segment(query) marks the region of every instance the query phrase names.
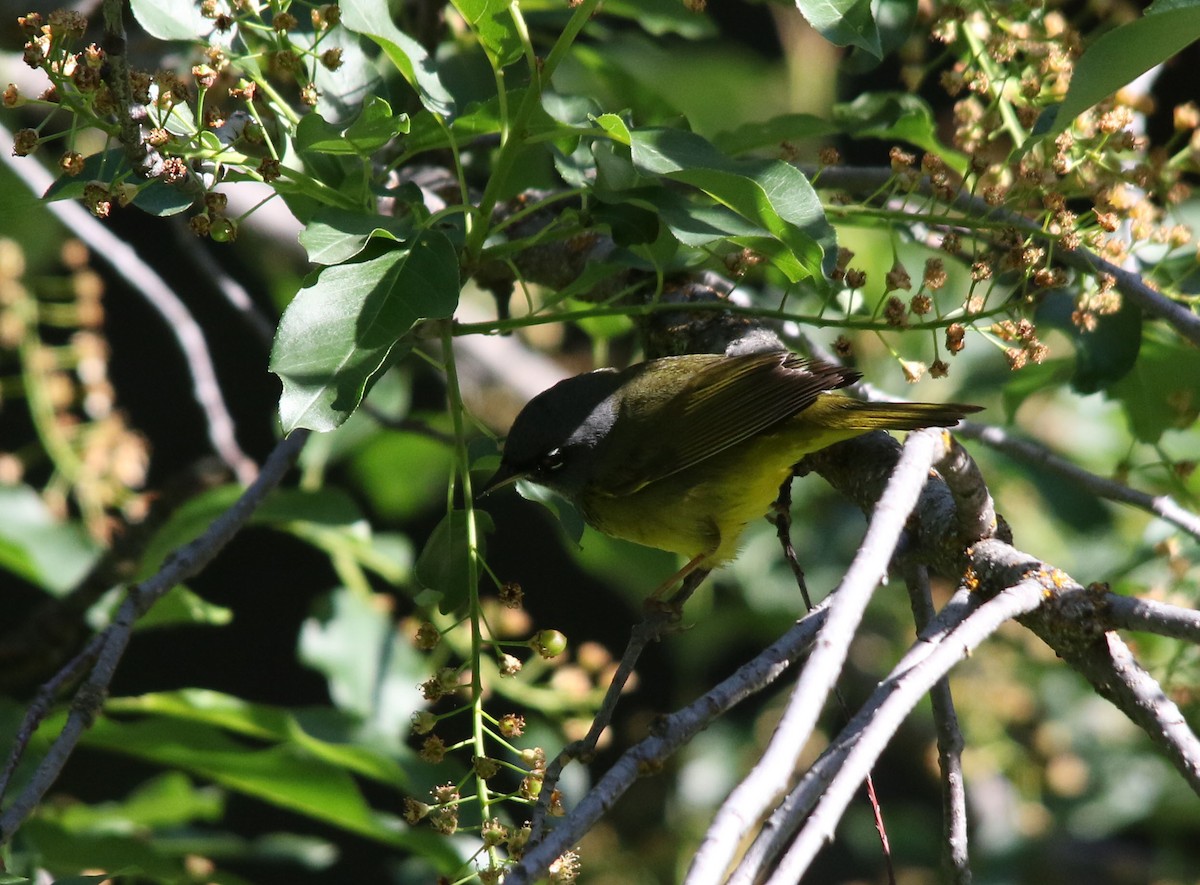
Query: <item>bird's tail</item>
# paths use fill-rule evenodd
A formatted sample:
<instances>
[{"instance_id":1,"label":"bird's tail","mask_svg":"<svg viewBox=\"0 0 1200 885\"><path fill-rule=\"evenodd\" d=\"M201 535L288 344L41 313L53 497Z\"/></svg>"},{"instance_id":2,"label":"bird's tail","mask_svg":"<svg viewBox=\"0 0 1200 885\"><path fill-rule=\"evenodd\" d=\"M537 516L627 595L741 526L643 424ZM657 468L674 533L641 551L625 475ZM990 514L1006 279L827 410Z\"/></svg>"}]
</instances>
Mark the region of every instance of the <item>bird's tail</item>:
<instances>
[{"instance_id":1,"label":"bird's tail","mask_svg":"<svg viewBox=\"0 0 1200 885\"><path fill-rule=\"evenodd\" d=\"M949 403L940 404L919 402L871 403L837 396L836 407L826 413L824 422L827 426L862 432L879 429L890 430L910 430L928 427L951 427L968 414L980 411L981 407L967 404Z\"/></svg>"}]
</instances>

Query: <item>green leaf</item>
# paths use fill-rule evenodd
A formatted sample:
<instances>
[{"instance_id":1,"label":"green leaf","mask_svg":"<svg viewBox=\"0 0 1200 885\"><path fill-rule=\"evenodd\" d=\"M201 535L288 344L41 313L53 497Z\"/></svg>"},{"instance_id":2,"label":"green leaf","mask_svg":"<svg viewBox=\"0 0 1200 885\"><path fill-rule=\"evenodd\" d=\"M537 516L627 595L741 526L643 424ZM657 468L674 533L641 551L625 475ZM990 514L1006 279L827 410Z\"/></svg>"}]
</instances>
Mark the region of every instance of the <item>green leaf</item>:
<instances>
[{"instance_id":1,"label":"green leaf","mask_svg":"<svg viewBox=\"0 0 1200 885\"><path fill-rule=\"evenodd\" d=\"M411 433L388 433L376 435L362 447L347 467L360 493L365 497L374 513L391 523L402 523L430 513L432 508L444 508L447 479L454 464L453 451L443 442ZM405 478L403 482L394 481L397 464L404 464Z\"/></svg>"},{"instance_id":2,"label":"green leaf","mask_svg":"<svg viewBox=\"0 0 1200 885\"><path fill-rule=\"evenodd\" d=\"M864 94L851 103L835 105L832 114L833 121L843 133L861 138L869 137L884 140L902 140L927 151L936 153L955 170L962 172L968 167L968 159L962 154L943 145L937 137L937 125L932 111L926 102L917 96L904 93L874 92Z\"/></svg>"},{"instance_id":3,"label":"green leaf","mask_svg":"<svg viewBox=\"0 0 1200 885\"><path fill-rule=\"evenodd\" d=\"M768 236L768 232L727 207L692 199L681 193L663 188L643 188L631 193L634 201L648 203L682 244L699 247L737 236Z\"/></svg>"},{"instance_id":4,"label":"green leaf","mask_svg":"<svg viewBox=\"0 0 1200 885\"><path fill-rule=\"evenodd\" d=\"M438 523L418 558L414 569L415 577L423 587L440 594L439 608L444 613L456 612L466 605L469 591L470 559L473 554L470 548L466 510L452 510ZM476 548L479 556L483 556L486 548L485 537L494 527L490 517L485 511L476 510Z\"/></svg>"},{"instance_id":5,"label":"green leaf","mask_svg":"<svg viewBox=\"0 0 1200 885\"><path fill-rule=\"evenodd\" d=\"M781 161L735 160L722 154L708 141L693 133L669 129L647 129L630 132L633 165L642 171L692 185L762 229L786 248L786 252L772 256L781 270L794 280L809 276L822 281L825 277L823 265L826 256L832 259L835 248L835 237L812 186L800 171ZM780 254L795 260L779 262Z\"/></svg>"},{"instance_id":6,"label":"green leaf","mask_svg":"<svg viewBox=\"0 0 1200 885\"><path fill-rule=\"evenodd\" d=\"M1130 300L1124 301L1120 310L1114 314L1097 317L1096 327L1090 331L1081 330L1071 317L1076 307L1074 298L1066 292L1051 292L1045 297L1036 314L1037 324L1058 328L1071 339L1075 349L1075 367L1070 384L1077 392L1087 395L1107 388L1131 371L1137 359L1142 339L1142 310Z\"/></svg>"},{"instance_id":7,"label":"green leaf","mask_svg":"<svg viewBox=\"0 0 1200 885\"><path fill-rule=\"evenodd\" d=\"M331 765L387 785L401 787L408 782L408 776L388 753L366 746L323 739L305 727L306 723L300 715L281 707L253 703L231 695L203 689L185 689L177 691L147 694L135 697L109 699L105 712L164 717L184 723L216 728L253 741L290 745ZM392 748L398 745L395 731L391 740Z\"/></svg>"},{"instance_id":8,"label":"green leaf","mask_svg":"<svg viewBox=\"0 0 1200 885\"><path fill-rule=\"evenodd\" d=\"M378 257L330 267L311 277L286 309L278 328L269 368L284 381L279 413L286 433L300 426L323 431L340 425L353 412L402 335L421 319L450 317L456 307L459 293L458 255L450 241L440 232L425 230L407 248L393 249Z\"/></svg>"},{"instance_id":9,"label":"green leaf","mask_svg":"<svg viewBox=\"0 0 1200 885\"><path fill-rule=\"evenodd\" d=\"M402 846L410 842L402 828L369 807L350 774L294 744L279 744L256 748L241 740L234 740L218 729L195 722L157 717L127 722L100 716L82 740L86 746L130 756L186 771L232 789L334 826L391 845Z\"/></svg>"},{"instance_id":10,"label":"green leaf","mask_svg":"<svg viewBox=\"0 0 1200 885\"><path fill-rule=\"evenodd\" d=\"M160 217L168 217L186 211L194 204L195 199L180 188L161 181L153 181L137 190L137 194L130 203L149 214Z\"/></svg>"},{"instance_id":11,"label":"green leaf","mask_svg":"<svg viewBox=\"0 0 1200 885\"><path fill-rule=\"evenodd\" d=\"M454 6L476 33L485 50L498 66L504 67L521 58L524 53L523 46L510 10L511 0L453 0Z\"/></svg>"},{"instance_id":12,"label":"green leaf","mask_svg":"<svg viewBox=\"0 0 1200 885\"><path fill-rule=\"evenodd\" d=\"M137 630L184 625L222 626L231 622L233 618L232 609L209 602L182 585L178 585L171 590L152 607L135 625Z\"/></svg>"},{"instance_id":13,"label":"green leaf","mask_svg":"<svg viewBox=\"0 0 1200 885\"><path fill-rule=\"evenodd\" d=\"M428 676L428 660L407 638L399 635L389 613L368 595L340 588L321 601L318 609L302 626L299 642L299 656L304 663L324 674L328 681L330 695L339 710L359 718L369 725L371 738L386 749L396 750L409 732L412 714L426 705L414 686ZM359 762L356 771L366 775L365 762Z\"/></svg>"},{"instance_id":14,"label":"green leaf","mask_svg":"<svg viewBox=\"0 0 1200 885\"><path fill-rule=\"evenodd\" d=\"M131 0L130 8L139 25L151 36L159 40L178 40L191 42L201 40L211 32L214 26L214 20L201 15L200 5L192 0Z\"/></svg>"},{"instance_id":15,"label":"green leaf","mask_svg":"<svg viewBox=\"0 0 1200 885\"><path fill-rule=\"evenodd\" d=\"M373 97L367 101L358 117L346 127L330 124L313 110L301 119L296 131L297 150L336 155L350 155L367 156L381 148L398 135L409 131L409 122L406 114L393 114L390 106L383 98Z\"/></svg>"},{"instance_id":16,"label":"green leaf","mask_svg":"<svg viewBox=\"0 0 1200 885\"><path fill-rule=\"evenodd\" d=\"M79 803L67 805L49 812L55 822L68 831L80 834L99 829L157 828L183 825L196 820L211 822L219 819L224 807L220 793L212 788L196 788L188 777L179 772L168 772L160 775L140 785L122 801L111 801L90 805Z\"/></svg>"},{"instance_id":17,"label":"green leaf","mask_svg":"<svg viewBox=\"0 0 1200 885\"><path fill-rule=\"evenodd\" d=\"M387 4L372 0L341 0L340 5L342 25L350 30L364 35L379 45L399 72L417 92L424 107L439 114L450 115L454 110L454 99L439 79L435 62L418 42L398 29L392 21Z\"/></svg>"},{"instance_id":18,"label":"green leaf","mask_svg":"<svg viewBox=\"0 0 1200 885\"><path fill-rule=\"evenodd\" d=\"M44 195L44 199L48 201L80 198L89 184L96 181L108 184L131 172L125 158L123 149L115 148L110 150L90 155L85 159L82 171L74 176L63 174L53 182Z\"/></svg>"},{"instance_id":19,"label":"green leaf","mask_svg":"<svg viewBox=\"0 0 1200 885\"><path fill-rule=\"evenodd\" d=\"M1012 374L1011 378L1004 384L1002 397L1007 420L1011 422L1021 404L1031 395L1061 388L1067 383L1074 371L1074 361L1069 359L1047 360L1040 364L1027 365L1018 372Z\"/></svg>"},{"instance_id":20,"label":"green leaf","mask_svg":"<svg viewBox=\"0 0 1200 885\"><path fill-rule=\"evenodd\" d=\"M318 211L297 238L307 253L309 260L315 264L328 265L340 264L361 253L373 236L403 242L413 235L412 223L406 219L359 213L331 207L327 207Z\"/></svg>"},{"instance_id":21,"label":"green leaf","mask_svg":"<svg viewBox=\"0 0 1200 885\"><path fill-rule=\"evenodd\" d=\"M523 498L543 505L554 514L565 535L577 547L583 535L586 524L580 511L571 501L542 486L523 480L516 482L516 489Z\"/></svg>"},{"instance_id":22,"label":"green leaf","mask_svg":"<svg viewBox=\"0 0 1200 885\"><path fill-rule=\"evenodd\" d=\"M627 18L652 36L660 37L674 34L689 40L698 40L716 37L719 32L712 20L707 14L690 9L678 0L606 0L599 8L600 15Z\"/></svg>"},{"instance_id":23,"label":"green leaf","mask_svg":"<svg viewBox=\"0 0 1200 885\"><path fill-rule=\"evenodd\" d=\"M882 58L881 38L872 8L872 0L796 0L796 4L802 15L823 37L838 46L853 46L869 53L876 58Z\"/></svg>"},{"instance_id":24,"label":"green leaf","mask_svg":"<svg viewBox=\"0 0 1200 885\"><path fill-rule=\"evenodd\" d=\"M320 526L348 528L362 522L362 514L349 495L333 487L310 492L294 489L278 489L272 492L251 518L251 524L276 526L288 528L298 523L307 523ZM140 578L156 572L168 554L193 540L205 531L217 517L229 509L243 492L237 485L227 485L209 491L189 500L178 508L153 537L142 558Z\"/></svg>"},{"instance_id":25,"label":"green leaf","mask_svg":"<svg viewBox=\"0 0 1200 885\"><path fill-rule=\"evenodd\" d=\"M322 33L317 51L322 53L334 49L341 49L341 66L332 71L322 64L314 65L314 82L318 91L318 101L315 109L327 120L341 121L357 114L372 95L383 94L383 77L363 47L368 41L344 28L331 28ZM312 48L309 38L294 31L288 36L291 41Z\"/></svg>"},{"instance_id":26,"label":"green leaf","mask_svg":"<svg viewBox=\"0 0 1200 885\"><path fill-rule=\"evenodd\" d=\"M839 128L831 122L815 115L806 113L793 113L774 117L768 120L746 123L733 130L720 133L713 138L714 145L723 152L730 154L738 154L753 150L768 148L778 148L785 142L827 137L838 132Z\"/></svg>"},{"instance_id":27,"label":"green leaf","mask_svg":"<svg viewBox=\"0 0 1200 885\"><path fill-rule=\"evenodd\" d=\"M0 485L0 566L54 594L62 594L77 585L92 567L100 552L78 524L60 522L49 511L36 491L25 485L8 486Z\"/></svg>"},{"instance_id":28,"label":"green leaf","mask_svg":"<svg viewBox=\"0 0 1200 885\"><path fill-rule=\"evenodd\" d=\"M1130 372L1105 391L1106 395L1120 402L1129 420L1133 432L1140 441L1153 444L1169 429L1191 427L1200 415L1200 352L1194 347L1148 333L1143 342L1138 359Z\"/></svg>"},{"instance_id":29,"label":"green leaf","mask_svg":"<svg viewBox=\"0 0 1200 885\"><path fill-rule=\"evenodd\" d=\"M1170 8L1141 18L1106 33L1087 48L1075 66L1067 96L1057 110L1053 123L1046 135L1053 136L1066 129L1079 114L1185 48L1200 37L1200 4L1179 8Z\"/></svg>"}]
</instances>

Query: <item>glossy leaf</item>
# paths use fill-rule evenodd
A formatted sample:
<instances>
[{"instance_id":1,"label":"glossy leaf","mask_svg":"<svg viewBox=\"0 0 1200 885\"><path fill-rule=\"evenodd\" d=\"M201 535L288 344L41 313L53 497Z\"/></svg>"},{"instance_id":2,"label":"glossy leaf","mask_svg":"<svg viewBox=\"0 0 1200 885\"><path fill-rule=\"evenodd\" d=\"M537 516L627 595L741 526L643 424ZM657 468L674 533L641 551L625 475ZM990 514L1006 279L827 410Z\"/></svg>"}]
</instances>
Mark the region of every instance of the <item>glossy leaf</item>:
<instances>
[{"instance_id":1,"label":"glossy leaf","mask_svg":"<svg viewBox=\"0 0 1200 885\"><path fill-rule=\"evenodd\" d=\"M136 195L131 202L135 206L148 214L160 217L168 217L186 211L195 203L195 199L181 188L159 181L154 181L139 188Z\"/></svg>"},{"instance_id":2,"label":"glossy leaf","mask_svg":"<svg viewBox=\"0 0 1200 885\"><path fill-rule=\"evenodd\" d=\"M79 525L61 522L54 517L35 490L23 485L8 486L0 485L0 566L28 581L55 594L64 593L74 587L93 565L100 553Z\"/></svg>"},{"instance_id":3,"label":"glossy leaf","mask_svg":"<svg viewBox=\"0 0 1200 885\"><path fill-rule=\"evenodd\" d=\"M208 35L214 27L214 19L202 16L199 4L189 0L131 0L130 7L134 17L147 34L159 40L195 41Z\"/></svg>"},{"instance_id":4,"label":"glossy leaf","mask_svg":"<svg viewBox=\"0 0 1200 885\"><path fill-rule=\"evenodd\" d=\"M358 117L345 127L329 123L313 110L301 119L296 131L296 145L299 150L336 155L353 155L366 156L381 148L398 135L405 133L409 130L408 116L404 114L393 114L390 105L381 98L373 97L367 101Z\"/></svg>"},{"instance_id":5,"label":"glossy leaf","mask_svg":"<svg viewBox=\"0 0 1200 885\"><path fill-rule=\"evenodd\" d=\"M339 3L342 24L348 29L368 37L381 47L391 62L417 92L425 108L438 113L449 115L454 111L454 99L439 78L434 60L419 43L396 27L390 16L388 6L375 0L343 0Z\"/></svg>"},{"instance_id":6,"label":"glossy leaf","mask_svg":"<svg viewBox=\"0 0 1200 885\"><path fill-rule=\"evenodd\" d=\"M406 219L359 213L330 207L318 211L298 237L301 246L306 250L309 260L315 264L328 265L340 264L361 253L373 236L403 242L413 235L412 225Z\"/></svg>"},{"instance_id":7,"label":"glossy leaf","mask_svg":"<svg viewBox=\"0 0 1200 885\"><path fill-rule=\"evenodd\" d=\"M422 586L439 594L439 608L444 613L456 612L466 605L469 590L470 548L466 511L454 510L446 515L434 530L419 556L415 566L415 576ZM475 510L476 544L479 555L483 555L486 549L486 534L494 528L491 518L485 511Z\"/></svg>"},{"instance_id":8,"label":"glossy leaf","mask_svg":"<svg viewBox=\"0 0 1200 885\"><path fill-rule=\"evenodd\" d=\"M348 831L392 845L403 845L406 841L404 831L368 806L350 773L296 746L284 743L255 748L229 737L219 729L194 722L157 717L127 722L101 716L84 737L83 744L182 770L270 803Z\"/></svg>"},{"instance_id":9,"label":"glossy leaf","mask_svg":"<svg viewBox=\"0 0 1200 885\"><path fill-rule=\"evenodd\" d=\"M255 741L293 745L329 764L385 784L399 787L407 783L407 775L389 754L364 746L323 740L306 729L299 715L284 708L251 702L223 693L200 689L184 689L179 691L148 694L135 697L110 699L105 706L107 712L157 716L203 726L210 726Z\"/></svg>"},{"instance_id":10,"label":"glossy leaf","mask_svg":"<svg viewBox=\"0 0 1200 885\"><path fill-rule=\"evenodd\" d=\"M93 154L85 158L83 168L77 175L71 176L64 174L58 177L45 192L44 199L50 201L66 199L77 199L83 196L85 188L92 182L112 183L119 175L127 175L131 171L125 159L123 148L115 148Z\"/></svg>"},{"instance_id":11,"label":"glossy leaf","mask_svg":"<svg viewBox=\"0 0 1200 885\"><path fill-rule=\"evenodd\" d=\"M444 234L426 230L407 248L394 249L374 258L327 268L309 279L286 310L278 328L270 366L284 384L279 408L285 432L300 427L326 431L341 424L355 409L401 337L420 319L449 317L454 311L459 295L458 254Z\"/></svg>"},{"instance_id":12,"label":"glossy leaf","mask_svg":"<svg viewBox=\"0 0 1200 885\"><path fill-rule=\"evenodd\" d=\"M796 0L797 7L808 22L826 39L838 46L854 46L878 58L882 57L881 39L872 8L872 0Z\"/></svg>"},{"instance_id":13,"label":"glossy leaf","mask_svg":"<svg viewBox=\"0 0 1200 885\"><path fill-rule=\"evenodd\" d=\"M322 600L314 614L305 621L300 634L299 655L304 663L322 673L328 681L330 695L339 710L365 722L373 742L387 750L396 751L409 730L412 714L425 705L414 686L428 676L428 661L407 638L398 633L390 615L367 595L340 588ZM373 778L387 780L386 757L374 762L369 757L361 760L341 759L339 764ZM368 764L375 765L375 774L366 769Z\"/></svg>"},{"instance_id":14,"label":"glossy leaf","mask_svg":"<svg viewBox=\"0 0 1200 885\"><path fill-rule=\"evenodd\" d=\"M852 102L835 106L832 115L833 121L843 133L861 138L877 138L883 140L901 140L927 151L936 153L953 168L961 172L966 170L969 161L964 155L943 145L937 137L937 125L930 107L920 97L904 93L875 92L864 94Z\"/></svg>"},{"instance_id":15,"label":"glossy leaf","mask_svg":"<svg viewBox=\"0 0 1200 885\"><path fill-rule=\"evenodd\" d=\"M507 66L523 56L523 47L509 8L513 0L453 0L454 6L475 32L490 57L501 67Z\"/></svg>"},{"instance_id":16,"label":"glossy leaf","mask_svg":"<svg viewBox=\"0 0 1200 885\"><path fill-rule=\"evenodd\" d=\"M1056 111L1053 124L1046 134L1054 135L1066 129L1079 114L1120 89L1144 73L1182 50L1200 37L1200 5L1190 4L1184 6L1164 9L1160 12L1151 12L1134 21L1106 33L1089 46L1075 65L1067 95Z\"/></svg>"},{"instance_id":17,"label":"glossy leaf","mask_svg":"<svg viewBox=\"0 0 1200 885\"><path fill-rule=\"evenodd\" d=\"M691 185L763 229L784 246L796 262L779 265L793 280L807 276L824 279L824 256L832 256L835 246L834 232L811 185L800 171L781 161L734 160L722 154L702 137L682 130L653 129L630 132L633 163L639 170Z\"/></svg>"}]
</instances>

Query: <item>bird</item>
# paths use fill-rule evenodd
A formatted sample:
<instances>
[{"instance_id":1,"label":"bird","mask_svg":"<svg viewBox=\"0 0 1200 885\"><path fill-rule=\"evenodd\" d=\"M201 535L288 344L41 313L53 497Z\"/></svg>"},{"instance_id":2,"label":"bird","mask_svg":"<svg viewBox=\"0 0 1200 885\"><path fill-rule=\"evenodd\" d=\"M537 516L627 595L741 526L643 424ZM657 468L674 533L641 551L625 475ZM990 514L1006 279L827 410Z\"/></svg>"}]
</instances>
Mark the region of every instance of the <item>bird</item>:
<instances>
[{"instance_id":1,"label":"bird","mask_svg":"<svg viewBox=\"0 0 1200 885\"><path fill-rule=\"evenodd\" d=\"M566 379L535 396L518 414L505 441L500 466L485 488L488 494L521 478L547 488L575 503L587 523L605 534L686 556L687 564L654 592L656 597L695 570L709 571L734 559L747 524L765 515L800 458L833 444L877 429L898 430L951 426L980 407L953 403L869 403L835 392L860 380L860 372L818 359L807 359L785 349L739 354L691 354L651 359L620 370L600 369Z\"/></svg>"}]
</instances>

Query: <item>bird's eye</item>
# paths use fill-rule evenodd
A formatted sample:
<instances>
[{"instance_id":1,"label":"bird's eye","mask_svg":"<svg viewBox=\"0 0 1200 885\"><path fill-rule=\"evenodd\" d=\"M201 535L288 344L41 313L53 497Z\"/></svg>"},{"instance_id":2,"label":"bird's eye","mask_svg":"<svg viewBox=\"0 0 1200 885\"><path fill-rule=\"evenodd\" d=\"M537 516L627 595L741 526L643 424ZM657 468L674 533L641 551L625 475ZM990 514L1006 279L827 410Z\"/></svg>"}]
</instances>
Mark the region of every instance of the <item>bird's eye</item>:
<instances>
[{"instance_id":1,"label":"bird's eye","mask_svg":"<svg viewBox=\"0 0 1200 885\"><path fill-rule=\"evenodd\" d=\"M565 463L565 456L561 448L554 448L545 454L540 460L538 464L538 472L545 474L554 473L561 469Z\"/></svg>"}]
</instances>

